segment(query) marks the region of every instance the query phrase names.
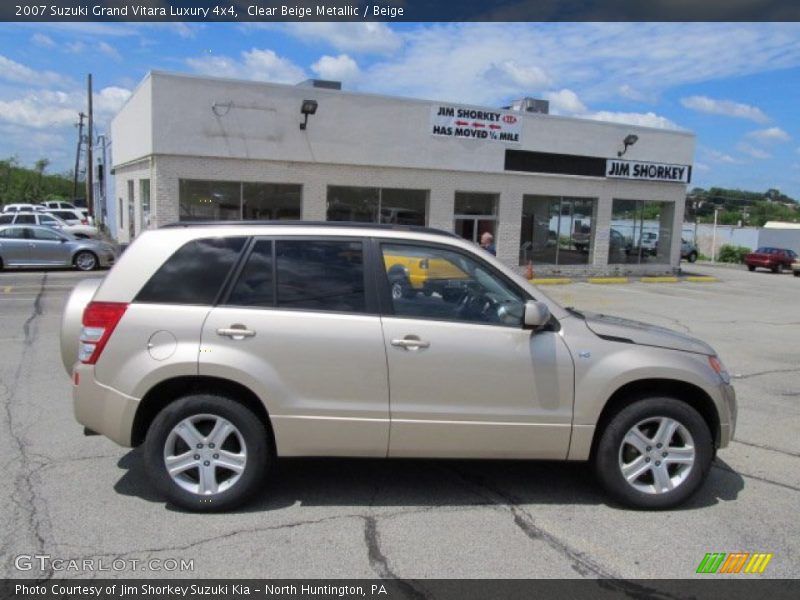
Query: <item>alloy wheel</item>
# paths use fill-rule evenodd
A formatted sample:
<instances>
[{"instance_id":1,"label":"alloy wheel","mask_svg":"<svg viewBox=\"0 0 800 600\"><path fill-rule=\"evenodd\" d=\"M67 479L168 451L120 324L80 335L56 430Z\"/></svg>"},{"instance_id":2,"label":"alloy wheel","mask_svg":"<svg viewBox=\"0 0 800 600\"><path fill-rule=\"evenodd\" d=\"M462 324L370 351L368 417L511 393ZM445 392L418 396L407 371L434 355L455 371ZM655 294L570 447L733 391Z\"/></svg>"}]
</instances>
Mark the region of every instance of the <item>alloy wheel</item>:
<instances>
[{"instance_id":1,"label":"alloy wheel","mask_svg":"<svg viewBox=\"0 0 800 600\"><path fill-rule=\"evenodd\" d=\"M171 479L183 489L197 495L214 495L229 489L237 483L245 469L247 462L247 449L242 435L238 428L225 418L210 414L197 414L182 420L173 427L166 439L163 455L165 467Z\"/></svg>"},{"instance_id":2,"label":"alloy wheel","mask_svg":"<svg viewBox=\"0 0 800 600\"><path fill-rule=\"evenodd\" d=\"M645 419L633 426L625 435L619 449L619 467L626 482L638 491L649 494L666 494L683 483L689 475L694 465L696 456L694 440L685 426L675 419L661 416Z\"/></svg>"}]
</instances>

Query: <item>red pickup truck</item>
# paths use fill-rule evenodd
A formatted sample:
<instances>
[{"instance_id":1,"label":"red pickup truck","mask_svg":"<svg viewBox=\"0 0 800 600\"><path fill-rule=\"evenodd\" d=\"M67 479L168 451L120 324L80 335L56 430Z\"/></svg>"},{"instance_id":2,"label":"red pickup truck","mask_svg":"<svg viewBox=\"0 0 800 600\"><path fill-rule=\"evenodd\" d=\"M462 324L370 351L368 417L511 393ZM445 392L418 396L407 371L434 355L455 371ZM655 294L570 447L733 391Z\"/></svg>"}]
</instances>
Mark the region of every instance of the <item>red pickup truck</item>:
<instances>
[{"instance_id":1,"label":"red pickup truck","mask_svg":"<svg viewBox=\"0 0 800 600\"><path fill-rule=\"evenodd\" d=\"M785 269L790 270L793 262L797 259L798 255L793 250L767 247L760 247L753 252L745 256L744 261L750 271L754 271L758 267L768 269L775 273L781 272Z\"/></svg>"}]
</instances>

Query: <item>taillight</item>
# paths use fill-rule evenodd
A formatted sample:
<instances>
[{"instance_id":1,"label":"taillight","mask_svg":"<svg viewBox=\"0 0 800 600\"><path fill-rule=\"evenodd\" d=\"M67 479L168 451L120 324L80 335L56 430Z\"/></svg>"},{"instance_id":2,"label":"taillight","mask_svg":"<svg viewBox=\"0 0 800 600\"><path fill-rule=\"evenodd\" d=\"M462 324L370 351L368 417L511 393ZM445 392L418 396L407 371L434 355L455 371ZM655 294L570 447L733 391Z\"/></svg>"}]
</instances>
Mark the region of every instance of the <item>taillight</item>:
<instances>
[{"instance_id":1,"label":"taillight","mask_svg":"<svg viewBox=\"0 0 800 600\"><path fill-rule=\"evenodd\" d=\"M107 342L127 308L127 303L99 302L91 302L86 308L83 315L80 338L79 359L84 364L95 364L99 358Z\"/></svg>"},{"instance_id":2,"label":"taillight","mask_svg":"<svg viewBox=\"0 0 800 600\"><path fill-rule=\"evenodd\" d=\"M84 225L88 225L88 219L84 219L86 218L82 219L81 220L81 224Z\"/></svg>"}]
</instances>

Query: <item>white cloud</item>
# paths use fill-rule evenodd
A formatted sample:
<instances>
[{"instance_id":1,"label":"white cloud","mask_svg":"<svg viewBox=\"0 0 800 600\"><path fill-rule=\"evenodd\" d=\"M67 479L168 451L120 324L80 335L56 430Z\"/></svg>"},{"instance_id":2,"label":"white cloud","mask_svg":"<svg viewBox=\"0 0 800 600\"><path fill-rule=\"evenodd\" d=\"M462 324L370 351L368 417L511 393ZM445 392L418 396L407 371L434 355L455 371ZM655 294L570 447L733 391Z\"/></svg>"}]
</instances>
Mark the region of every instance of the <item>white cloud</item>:
<instances>
[{"instance_id":1,"label":"white cloud","mask_svg":"<svg viewBox=\"0 0 800 600\"><path fill-rule=\"evenodd\" d=\"M546 86L550 85L551 81L543 69L535 65L525 65L513 60L507 60L496 64L492 64L485 75L490 79L502 82L517 88L524 88L532 92L536 91Z\"/></svg>"},{"instance_id":2,"label":"white cloud","mask_svg":"<svg viewBox=\"0 0 800 600\"><path fill-rule=\"evenodd\" d=\"M709 148L701 148L702 151L705 158L711 162L729 164L741 164L742 161L736 159L728 154Z\"/></svg>"},{"instance_id":3,"label":"white cloud","mask_svg":"<svg viewBox=\"0 0 800 600\"><path fill-rule=\"evenodd\" d=\"M206 75L283 83L298 83L306 78L304 70L289 60L281 57L271 50L254 48L249 51L242 52L240 61L224 56L209 56L187 59L187 63L194 71Z\"/></svg>"},{"instance_id":4,"label":"white cloud","mask_svg":"<svg viewBox=\"0 0 800 600\"><path fill-rule=\"evenodd\" d=\"M694 170L702 172L707 172L711 170L709 166L704 163L700 162L695 162L692 167L693 169Z\"/></svg>"},{"instance_id":5,"label":"white cloud","mask_svg":"<svg viewBox=\"0 0 800 600\"><path fill-rule=\"evenodd\" d=\"M56 46L56 43L48 36L41 33L35 33L31 38L31 42L36 45L49 48L52 48Z\"/></svg>"},{"instance_id":6,"label":"white cloud","mask_svg":"<svg viewBox=\"0 0 800 600\"><path fill-rule=\"evenodd\" d=\"M311 44L325 43L340 51L361 54L390 54L400 49L403 43L401 37L384 23L376 22L309 22L307 23L289 23L284 26L288 33L306 43Z\"/></svg>"},{"instance_id":7,"label":"white cloud","mask_svg":"<svg viewBox=\"0 0 800 600\"><path fill-rule=\"evenodd\" d=\"M317 62L311 65L311 70L315 72L320 78L340 81L345 82L354 82L358 80L361 74L358 64L354 59L345 54L341 54L335 57L326 55L321 57Z\"/></svg>"},{"instance_id":8,"label":"white cloud","mask_svg":"<svg viewBox=\"0 0 800 600\"><path fill-rule=\"evenodd\" d=\"M552 114L581 114L587 112L587 108L574 91L567 89L563 89L557 92L548 92L544 94L544 98L550 102L550 106Z\"/></svg>"},{"instance_id":9,"label":"white cloud","mask_svg":"<svg viewBox=\"0 0 800 600\"><path fill-rule=\"evenodd\" d=\"M66 79L56 73L48 71L37 71L14 61L0 54L0 78L12 82L33 85L47 85L60 84L66 82Z\"/></svg>"},{"instance_id":10,"label":"white cloud","mask_svg":"<svg viewBox=\"0 0 800 600\"><path fill-rule=\"evenodd\" d=\"M621 97L638 102L652 102L656 99L651 95L645 94L626 83L619 86L618 92Z\"/></svg>"},{"instance_id":11,"label":"white cloud","mask_svg":"<svg viewBox=\"0 0 800 600\"><path fill-rule=\"evenodd\" d=\"M100 52L116 60L121 60L122 58L118 51L111 45L105 42L99 42L97 47Z\"/></svg>"},{"instance_id":12,"label":"white cloud","mask_svg":"<svg viewBox=\"0 0 800 600\"><path fill-rule=\"evenodd\" d=\"M685 107L700 112L708 114L714 114L738 118L748 119L761 124L769 122L769 118L762 110L757 107L728 100L718 100L703 96L689 96L681 99L681 104Z\"/></svg>"},{"instance_id":13,"label":"white cloud","mask_svg":"<svg viewBox=\"0 0 800 600\"><path fill-rule=\"evenodd\" d=\"M86 95L81 91L58 91L45 90L30 92L21 97L8 100L0 100L0 120L17 126L33 128L38 130L72 125L78 121L78 113L86 110ZM93 104L96 120L101 123L114 115L131 94L130 90L116 87L106 87L93 94Z\"/></svg>"},{"instance_id":14,"label":"white cloud","mask_svg":"<svg viewBox=\"0 0 800 600\"><path fill-rule=\"evenodd\" d=\"M85 51L87 47L83 41L76 41L74 42L69 42L65 44L65 47L68 53L79 54Z\"/></svg>"},{"instance_id":15,"label":"white cloud","mask_svg":"<svg viewBox=\"0 0 800 600\"><path fill-rule=\"evenodd\" d=\"M75 107L73 100L66 92L42 91L28 94L22 98L9 101L0 101L0 120L15 124L26 125L37 129L67 125L77 121L80 108Z\"/></svg>"},{"instance_id":16,"label":"white cloud","mask_svg":"<svg viewBox=\"0 0 800 600\"><path fill-rule=\"evenodd\" d=\"M748 137L760 143L766 144L776 142L788 142L791 138L788 133L778 127L771 127L769 128L752 131L747 134Z\"/></svg>"},{"instance_id":17,"label":"white cloud","mask_svg":"<svg viewBox=\"0 0 800 600\"><path fill-rule=\"evenodd\" d=\"M625 112L599 111L582 115L582 117L594 120L626 124L631 125L664 129L680 129L673 121L652 112L643 113Z\"/></svg>"},{"instance_id":18,"label":"white cloud","mask_svg":"<svg viewBox=\"0 0 800 600\"><path fill-rule=\"evenodd\" d=\"M759 160L763 160L771 158L771 155L759 148L753 146L745 142L741 142L737 144L736 149L741 152Z\"/></svg>"},{"instance_id":19,"label":"white cloud","mask_svg":"<svg viewBox=\"0 0 800 600\"><path fill-rule=\"evenodd\" d=\"M635 100L657 98L661 92L676 86L800 66L800 23L557 23L541 24L519 23L450 23L425 25L401 33L404 45L401 51L367 69L364 78L375 92L500 106L517 97L531 94L531 87L511 78L498 79L498 66L508 63L527 65L532 61L552 82L546 87L575 90L585 104L616 100L621 96Z\"/></svg>"}]
</instances>

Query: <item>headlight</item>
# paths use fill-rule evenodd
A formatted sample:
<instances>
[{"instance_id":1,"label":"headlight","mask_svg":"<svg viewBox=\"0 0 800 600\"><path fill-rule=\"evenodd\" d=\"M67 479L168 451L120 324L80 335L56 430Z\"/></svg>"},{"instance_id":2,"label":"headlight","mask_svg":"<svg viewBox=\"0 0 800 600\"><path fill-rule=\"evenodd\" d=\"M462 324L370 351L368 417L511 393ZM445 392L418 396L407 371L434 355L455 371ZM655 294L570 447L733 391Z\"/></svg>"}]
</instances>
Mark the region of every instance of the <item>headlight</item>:
<instances>
[{"instance_id":1,"label":"headlight","mask_svg":"<svg viewBox=\"0 0 800 600\"><path fill-rule=\"evenodd\" d=\"M714 371L718 374L725 384L730 383L730 376L726 369L719 359L715 356L709 356L708 358L709 364Z\"/></svg>"}]
</instances>

